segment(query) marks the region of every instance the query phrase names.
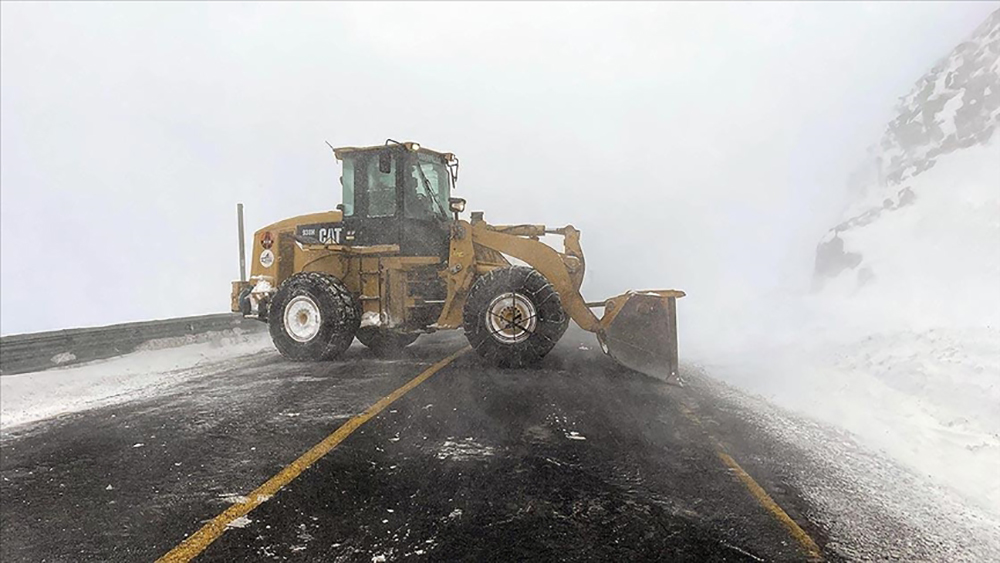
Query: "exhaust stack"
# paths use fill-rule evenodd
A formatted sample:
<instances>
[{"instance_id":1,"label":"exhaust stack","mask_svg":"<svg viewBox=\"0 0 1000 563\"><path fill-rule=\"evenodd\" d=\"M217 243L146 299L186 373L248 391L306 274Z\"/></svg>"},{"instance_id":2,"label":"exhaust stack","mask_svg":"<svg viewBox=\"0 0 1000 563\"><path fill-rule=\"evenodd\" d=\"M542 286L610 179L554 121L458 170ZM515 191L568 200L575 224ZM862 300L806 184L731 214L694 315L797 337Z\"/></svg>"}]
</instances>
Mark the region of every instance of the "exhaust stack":
<instances>
[{"instance_id":1,"label":"exhaust stack","mask_svg":"<svg viewBox=\"0 0 1000 563\"><path fill-rule=\"evenodd\" d=\"M240 283L246 282L246 271L245 248L244 222L243 211L243 204L238 202L237 207L238 228L239 246Z\"/></svg>"}]
</instances>

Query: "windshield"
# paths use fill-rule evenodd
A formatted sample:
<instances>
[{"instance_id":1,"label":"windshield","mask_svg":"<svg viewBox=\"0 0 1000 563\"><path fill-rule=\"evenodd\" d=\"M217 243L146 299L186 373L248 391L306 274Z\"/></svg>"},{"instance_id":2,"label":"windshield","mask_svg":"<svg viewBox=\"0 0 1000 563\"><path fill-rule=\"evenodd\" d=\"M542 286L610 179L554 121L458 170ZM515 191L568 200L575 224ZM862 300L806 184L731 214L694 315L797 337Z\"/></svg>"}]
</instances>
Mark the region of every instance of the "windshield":
<instances>
[{"instance_id":1,"label":"windshield","mask_svg":"<svg viewBox=\"0 0 1000 563\"><path fill-rule=\"evenodd\" d=\"M448 200L450 196L449 170L439 159L428 155L419 154L409 165L405 179L406 187L404 194L406 214L407 218L428 219L447 219Z\"/></svg>"}]
</instances>

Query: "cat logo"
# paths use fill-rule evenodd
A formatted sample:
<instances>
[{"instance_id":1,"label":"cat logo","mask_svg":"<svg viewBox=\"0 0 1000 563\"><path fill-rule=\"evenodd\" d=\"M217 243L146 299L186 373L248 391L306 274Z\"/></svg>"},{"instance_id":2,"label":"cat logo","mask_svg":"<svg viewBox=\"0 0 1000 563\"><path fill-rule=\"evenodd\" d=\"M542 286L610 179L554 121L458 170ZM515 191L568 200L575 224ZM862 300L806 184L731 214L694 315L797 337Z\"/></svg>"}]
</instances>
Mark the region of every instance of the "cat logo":
<instances>
[{"instance_id":1,"label":"cat logo","mask_svg":"<svg viewBox=\"0 0 1000 563\"><path fill-rule=\"evenodd\" d=\"M305 225L301 225L297 226L297 236L298 238L317 242L321 244L341 244L342 240L343 222L336 222L334 223L328 223Z\"/></svg>"}]
</instances>

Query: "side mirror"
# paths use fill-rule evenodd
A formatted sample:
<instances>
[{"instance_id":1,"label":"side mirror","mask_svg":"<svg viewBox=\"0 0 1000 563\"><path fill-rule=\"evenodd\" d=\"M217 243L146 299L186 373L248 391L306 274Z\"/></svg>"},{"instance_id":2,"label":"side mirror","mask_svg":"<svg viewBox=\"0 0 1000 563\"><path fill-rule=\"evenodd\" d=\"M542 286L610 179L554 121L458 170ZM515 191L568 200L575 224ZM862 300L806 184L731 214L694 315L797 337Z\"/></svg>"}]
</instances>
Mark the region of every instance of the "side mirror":
<instances>
[{"instance_id":1,"label":"side mirror","mask_svg":"<svg viewBox=\"0 0 1000 563\"><path fill-rule=\"evenodd\" d=\"M391 161L392 155L386 152L384 152L379 154L379 158L378 165L380 173L387 174L391 173Z\"/></svg>"},{"instance_id":2,"label":"side mirror","mask_svg":"<svg viewBox=\"0 0 1000 563\"><path fill-rule=\"evenodd\" d=\"M456 198L452 197L454 198L449 198L449 206L450 210L454 213L455 220L458 220L458 214L464 211L466 204L466 200L462 198Z\"/></svg>"}]
</instances>

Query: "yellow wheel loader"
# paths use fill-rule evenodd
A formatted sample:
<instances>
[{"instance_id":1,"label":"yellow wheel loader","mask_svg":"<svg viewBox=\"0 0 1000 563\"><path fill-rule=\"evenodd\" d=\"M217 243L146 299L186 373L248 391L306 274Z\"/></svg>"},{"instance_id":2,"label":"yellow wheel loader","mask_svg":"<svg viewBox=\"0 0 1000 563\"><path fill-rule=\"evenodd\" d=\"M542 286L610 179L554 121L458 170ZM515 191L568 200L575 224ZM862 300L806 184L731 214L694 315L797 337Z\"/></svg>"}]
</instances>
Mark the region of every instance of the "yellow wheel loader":
<instances>
[{"instance_id":1,"label":"yellow wheel loader","mask_svg":"<svg viewBox=\"0 0 1000 563\"><path fill-rule=\"evenodd\" d=\"M287 359L308 361L336 358L356 339L378 353L388 353L411 344L421 333L461 328L477 353L488 362L507 368L535 363L548 353L564 333L570 319L597 336L604 352L628 367L657 376L677 377L676 299L685 294L675 290L633 291L599 302L587 302L580 292L586 267L578 230L570 226L551 228L540 225L489 225L477 211L467 221L459 218L466 200L450 196L458 178L458 160L454 154L432 151L414 143L388 140L384 145L334 148L334 157L342 163L342 202L336 210L293 217L264 227L254 234L251 249L251 277L246 282L241 205L239 211L242 280L232 283L232 311L267 322L275 346ZM540 241L544 235L560 235L565 239L561 252ZM601 318L591 311L602 307Z\"/></svg>"}]
</instances>

